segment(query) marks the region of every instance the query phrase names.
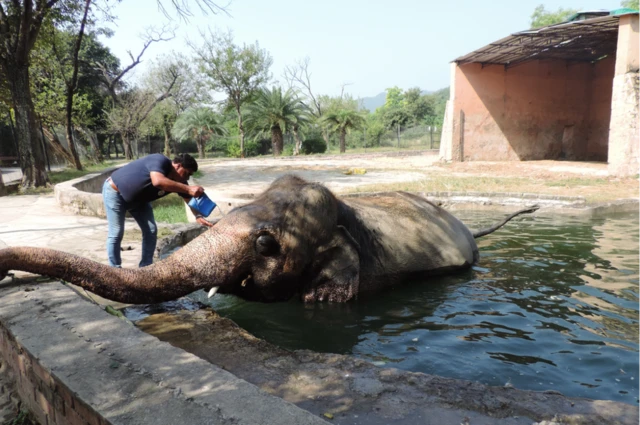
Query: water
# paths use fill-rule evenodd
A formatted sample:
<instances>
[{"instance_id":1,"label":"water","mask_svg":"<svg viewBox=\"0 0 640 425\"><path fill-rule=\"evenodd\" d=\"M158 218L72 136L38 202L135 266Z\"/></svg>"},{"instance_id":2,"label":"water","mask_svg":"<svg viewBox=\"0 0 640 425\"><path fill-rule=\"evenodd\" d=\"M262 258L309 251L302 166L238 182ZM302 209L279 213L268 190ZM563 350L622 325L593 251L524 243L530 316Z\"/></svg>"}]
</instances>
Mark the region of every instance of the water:
<instances>
[{"instance_id":1,"label":"water","mask_svg":"<svg viewBox=\"0 0 640 425\"><path fill-rule=\"evenodd\" d=\"M250 303L231 296L215 295L212 307L255 335L281 347L351 354L380 365L503 386L508 384L520 389L555 390L569 396L615 400L633 404L638 403L638 300L639 280L638 243L639 223L637 214L618 215L605 218L555 216L538 214L513 220L504 228L479 240L481 261L471 270L453 275L409 284L345 305L314 304L305 305L297 301L273 304ZM460 211L455 214L472 228L486 227L496 219L490 212ZM206 303L206 295L199 291L191 296Z\"/></svg>"}]
</instances>

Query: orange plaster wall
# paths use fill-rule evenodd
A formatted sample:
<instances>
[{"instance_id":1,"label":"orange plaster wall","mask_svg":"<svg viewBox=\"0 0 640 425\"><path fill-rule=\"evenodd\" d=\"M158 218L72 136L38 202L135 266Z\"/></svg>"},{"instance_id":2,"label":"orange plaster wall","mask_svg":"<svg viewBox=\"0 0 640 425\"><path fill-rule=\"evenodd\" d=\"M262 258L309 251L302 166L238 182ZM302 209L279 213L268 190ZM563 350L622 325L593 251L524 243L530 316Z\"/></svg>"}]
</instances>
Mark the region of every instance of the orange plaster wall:
<instances>
[{"instance_id":1,"label":"orange plaster wall","mask_svg":"<svg viewBox=\"0 0 640 425\"><path fill-rule=\"evenodd\" d=\"M609 130L612 106L612 101L613 79L615 75L615 58L607 58L595 64L594 70L590 84L591 96L590 108L588 120L586 156L584 160L599 160L606 161L608 154Z\"/></svg>"},{"instance_id":2,"label":"orange plaster wall","mask_svg":"<svg viewBox=\"0 0 640 425\"><path fill-rule=\"evenodd\" d=\"M463 114L463 138L462 157L466 160L523 160L546 159L606 160L608 131L610 117L612 84L615 62L612 57L593 64L579 64L562 61L533 61L506 69L502 66L494 65L483 67L478 63L464 64L456 67L454 119L459 125L461 110Z\"/></svg>"}]
</instances>

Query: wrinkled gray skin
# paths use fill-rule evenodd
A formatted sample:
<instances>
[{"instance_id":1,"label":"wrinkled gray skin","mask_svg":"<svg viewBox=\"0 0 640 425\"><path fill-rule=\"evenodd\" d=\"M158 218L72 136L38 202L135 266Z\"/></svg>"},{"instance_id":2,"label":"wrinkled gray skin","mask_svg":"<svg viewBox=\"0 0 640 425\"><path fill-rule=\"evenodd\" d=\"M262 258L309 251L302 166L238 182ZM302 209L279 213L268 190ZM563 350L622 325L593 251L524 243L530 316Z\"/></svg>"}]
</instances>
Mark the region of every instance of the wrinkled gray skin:
<instances>
[{"instance_id":1,"label":"wrinkled gray skin","mask_svg":"<svg viewBox=\"0 0 640 425\"><path fill-rule=\"evenodd\" d=\"M478 258L478 250L472 233L460 221L443 209L420 197L402 192L381 196L360 197L338 200L327 188L288 174L278 179L253 202L233 210L213 227L169 257L150 266L139 269L124 269L114 268L77 256L54 250L26 247L0 249L0 278L10 270L22 270L69 281L108 299L128 303L155 303L178 298L194 291L219 286L219 293L231 293L246 299L269 302L283 300L299 295L304 302L326 301L346 302L362 294L376 291L396 284L416 274L438 274L470 267ZM514 214L500 224L477 234L485 234L494 230L516 215L538 209L534 207Z\"/></svg>"}]
</instances>

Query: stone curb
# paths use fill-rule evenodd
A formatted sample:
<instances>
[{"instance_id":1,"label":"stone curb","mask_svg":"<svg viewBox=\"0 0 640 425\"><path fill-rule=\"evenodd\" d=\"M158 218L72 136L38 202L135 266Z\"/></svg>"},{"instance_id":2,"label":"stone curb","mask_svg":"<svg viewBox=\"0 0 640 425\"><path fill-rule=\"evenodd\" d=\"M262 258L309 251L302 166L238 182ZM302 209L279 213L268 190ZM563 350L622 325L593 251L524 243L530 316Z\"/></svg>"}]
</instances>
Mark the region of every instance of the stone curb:
<instances>
[{"instance_id":1,"label":"stone curb","mask_svg":"<svg viewBox=\"0 0 640 425\"><path fill-rule=\"evenodd\" d=\"M101 190L105 179L113 173L118 167L115 167L104 170L99 173L88 174L79 178L60 183L54 186L54 192L56 200L62 209L79 215L94 216L105 218L106 216L103 203Z\"/></svg>"},{"instance_id":2,"label":"stone curb","mask_svg":"<svg viewBox=\"0 0 640 425\"><path fill-rule=\"evenodd\" d=\"M197 357L145 333L81 298L71 289L58 283L41 284L0 285L0 345L4 359L17 379L17 392L42 425L69 424L116 424L129 425L222 424L271 425L282 424L301 425L324 424L324 420L277 397L266 394L253 385Z\"/></svg>"}]
</instances>

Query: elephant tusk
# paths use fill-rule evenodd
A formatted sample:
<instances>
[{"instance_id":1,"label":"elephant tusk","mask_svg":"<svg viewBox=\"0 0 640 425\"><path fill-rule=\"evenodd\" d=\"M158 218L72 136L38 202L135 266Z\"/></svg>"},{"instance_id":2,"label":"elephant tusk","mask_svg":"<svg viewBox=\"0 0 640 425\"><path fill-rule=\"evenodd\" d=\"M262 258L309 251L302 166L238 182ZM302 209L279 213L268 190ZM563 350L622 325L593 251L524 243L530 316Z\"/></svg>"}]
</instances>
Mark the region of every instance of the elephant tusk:
<instances>
[{"instance_id":1,"label":"elephant tusk","mask_svg":"<svg viewBox=\"0 0 640 425\"><path fill-rule=\"evenodd\" d=\"M219 286L213 286L208 293L208 298L210 298L214 296L218 290L219 288Z\"/></svg>"}]
</instances>

